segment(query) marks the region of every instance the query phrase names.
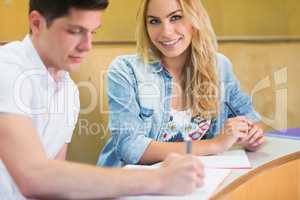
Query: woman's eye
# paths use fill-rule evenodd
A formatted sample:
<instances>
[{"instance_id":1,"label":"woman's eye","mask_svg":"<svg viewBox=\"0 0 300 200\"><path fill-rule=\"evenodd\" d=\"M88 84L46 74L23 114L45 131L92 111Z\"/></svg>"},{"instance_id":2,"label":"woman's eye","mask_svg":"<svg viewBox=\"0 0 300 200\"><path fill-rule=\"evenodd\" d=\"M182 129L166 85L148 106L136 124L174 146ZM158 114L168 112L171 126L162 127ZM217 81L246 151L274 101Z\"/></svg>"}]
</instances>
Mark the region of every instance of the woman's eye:
<instances>
[{"instance_id":1,"label":"woman's eye","mask_svg":"<svg viewBox=\"0 0 300 200\"><path fill-rule=\"evenodd\" d=\"M149 19L149 24L158 24L159 22L159 20L155 19L151 19L150 21Z\"/></svg>"},{"instance_id":2,"label":"woman's eye","mask_svg":"<svg viewBox=\"0 0 300 200\"><path fill-rule=\"evenodd\" d=\"M178 15L175 15L171 17L171 21L176 21L182 19L182 16Z\"/></svg>"}]
</instances>

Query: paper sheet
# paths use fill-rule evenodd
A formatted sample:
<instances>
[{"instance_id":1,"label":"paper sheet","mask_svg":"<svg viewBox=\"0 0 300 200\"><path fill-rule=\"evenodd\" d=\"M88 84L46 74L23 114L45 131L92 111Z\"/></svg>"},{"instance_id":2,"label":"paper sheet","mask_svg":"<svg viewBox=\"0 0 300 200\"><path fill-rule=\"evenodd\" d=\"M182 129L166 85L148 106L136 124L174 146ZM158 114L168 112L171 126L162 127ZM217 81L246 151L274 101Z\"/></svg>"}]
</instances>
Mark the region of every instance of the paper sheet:
<instances>
[{"instance_id":1,"label":"paper sheet","mask_svg":"<svg viewBox=\"0 0 300 200\"><path fill-rule=\"evenodd\" d=\"M193 193L193 194L185 196L142 196L124 197L120 200L206 200L213 195L217 188L224 180L229 174L232 168L233 169L252 168L245 150L237 149L232 149L227 151L222 154L209 156L197 156L202 162L205 168L204 186ZM133 165L125 166L128 168L147 168L149 169L158 167L159 164L149 166L143 166Z\"/></svg>"},{"instance_id":2,"label":"paper sheet","mask_svg":"<svg viewBox=\"0 0 300 200\"><path fill-rule=\"evenodd\" d=\"M211 169L205 168L205 171L204 186L200 188L193 193L189 195L183 196L137 196L123 197L119 199L121 200L206 200L213 195L217 188L230 173L231 169ZM129 166L129 168L141 168L141 166L135 167ZM148 167L145 168L149 168L149 165Z\"/></svg>"},{"instance_id":3,"label":"paper sheet","mask_svg":"<svg viewBox=\"0 0 300 200\"><path fill-rule=\"evenodd\" d=\"M198 157L202 162L205 167L210 168L229 169L244 169L251 168L251 164L250 163L247 155L244 150L238 149L234 149L226 151L222 154L209 156L200 156Z\"/></svg>"}]
</instances>

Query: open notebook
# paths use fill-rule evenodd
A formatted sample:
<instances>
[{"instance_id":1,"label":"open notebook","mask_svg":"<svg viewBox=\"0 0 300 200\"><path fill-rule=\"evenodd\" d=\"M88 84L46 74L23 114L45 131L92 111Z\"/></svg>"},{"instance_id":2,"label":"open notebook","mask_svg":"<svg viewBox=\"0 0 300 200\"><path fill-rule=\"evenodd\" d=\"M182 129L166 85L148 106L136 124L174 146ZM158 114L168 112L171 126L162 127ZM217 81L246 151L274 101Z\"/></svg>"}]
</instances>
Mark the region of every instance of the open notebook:
<instances>
[{"instance_id":1,"label":"open notebook","mask_svg":"<svg viewBox=\"0 0 300 200\"><path fill-rule=\"evenodd\" d=\"M200 156L198 157L206 168L210 168L229 169L244 169L251 168L251 164L250 163L247 155L243 149L232 149L218 155L204 156Z\"/></svg>"},{"instance_id":2,"label":"open notebook","mask_svg":"<svg viewBox=\"0 0 300 200\"><path fill-rule=\"evenodd\" d=\"M230 173L231 169L213 169L205 168L205 171L204 186L200 188L193 193L189 195L183 196L137 196L123 197L119 199L121 200L206 200L213 195L217 188ZM150 166L152 167L146 166L127 166L127 168L153 168L158 166Z\"/></svg>"},{"instance_id":3,"label":"open notebook","mask_svg":"<svg viewBox=\"0 0 300 200\"><path fill-rule=\"evenodd\" d=\"M229 174L232 168L233 169L251 168L249 160L244 150L240 149L232 149L218 155L208 156L200 156L198 157L202 162L205 167L205 173L204 186L198 189L197 191L190 195L184 196L142 196L126 197L120 199L122 200L181 200L204 200L208 199L213 195L217 188L224 180ZM152 169L159 166L157 164L155 165L149 166L129 165L125 168L147 168Z\"/></svg>"}]
</instances>

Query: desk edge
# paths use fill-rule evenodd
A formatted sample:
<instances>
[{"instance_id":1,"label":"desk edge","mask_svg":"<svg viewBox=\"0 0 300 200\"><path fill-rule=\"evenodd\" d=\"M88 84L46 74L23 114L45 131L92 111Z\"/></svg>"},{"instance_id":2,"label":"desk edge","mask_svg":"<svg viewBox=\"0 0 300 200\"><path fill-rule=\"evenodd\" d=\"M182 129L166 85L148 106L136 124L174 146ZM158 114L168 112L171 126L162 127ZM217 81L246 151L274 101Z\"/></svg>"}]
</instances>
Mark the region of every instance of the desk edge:
<instances>
[{"instance_id":1,"label":"desk edge","mask_svg":"<svg viewBox=\"0 0 300 200\"><path fill-rule=\"evenodd\" d=\"M211 200L215 200L220 199L225 196L227 195L252 178L259 175L267 170L272 169L292 161L296 160L300 158L300 150L296 152L294 152L292 153L279 158L269 162L263 165L248 172L244 175L238 178L231 183L220 191L213 195L210 199Z\"/></svg>"}]
</instances>

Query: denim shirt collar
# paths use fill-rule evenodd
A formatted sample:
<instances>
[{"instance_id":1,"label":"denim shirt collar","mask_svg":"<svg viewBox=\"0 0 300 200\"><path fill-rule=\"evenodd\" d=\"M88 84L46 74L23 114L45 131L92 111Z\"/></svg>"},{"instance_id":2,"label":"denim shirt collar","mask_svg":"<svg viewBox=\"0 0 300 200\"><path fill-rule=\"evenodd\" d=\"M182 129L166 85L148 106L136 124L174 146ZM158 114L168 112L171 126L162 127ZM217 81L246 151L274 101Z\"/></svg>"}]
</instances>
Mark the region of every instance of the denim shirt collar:
<instances>
[{"instance_id":1,"label":"denim shirt collar","mask_svg":"<svg viewBox=\"0 0 300 200\"><path fill-rule=\"evenodd\" d=\"M151 66L151 69L152 73L160 73L163 69L162 63L161 60L157 60L153 62L152 62L150 66Z\"/></svg>"}]
</instances>

